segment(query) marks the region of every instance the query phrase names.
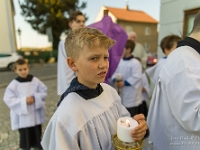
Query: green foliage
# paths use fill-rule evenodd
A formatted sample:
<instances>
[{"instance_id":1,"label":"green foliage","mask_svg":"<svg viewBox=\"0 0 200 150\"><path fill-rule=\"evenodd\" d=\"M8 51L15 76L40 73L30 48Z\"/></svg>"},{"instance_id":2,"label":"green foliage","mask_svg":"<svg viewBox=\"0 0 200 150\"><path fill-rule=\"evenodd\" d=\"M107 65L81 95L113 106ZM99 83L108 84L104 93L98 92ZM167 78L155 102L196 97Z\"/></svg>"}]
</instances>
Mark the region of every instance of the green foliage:
<instances>
[{"instance_id":1,"label":"green foliage","mask_svg":"<svg viewBox=\"0 0 200 150\"><path fill-rule=\"evenodd\" d=\"M51 26L53 38L53 49L57 49L60 38L61 33L69 29L68 22L68 18L70 13L75 10L81 10L85 8L87 3L83 2L79 5L79 4L78 0L18 0L22 12L20 13L24 16L26 21L31 25L33 29L37 31L41 34L46 34L46 29Z\"/></svg>"},{"instance_id":2,"label":"green foliage","mask_svg":"<svg viewBox=\"0 0 200 150\"><path fill-rule=\"evenodd\" d=\"M57 53L58 55L57 51L53 50L54 51L36 51L32 50L34 51L27 51L29 52L29 56L28 54L27 56L25 51L18 51L18 53L22 56L23 56L24 59L28 59L30 63L37 63L41 61L41 59L44 63L48 62L48 60L52 57L54 57L57 62Z\"/></svg>"}]
</instances>

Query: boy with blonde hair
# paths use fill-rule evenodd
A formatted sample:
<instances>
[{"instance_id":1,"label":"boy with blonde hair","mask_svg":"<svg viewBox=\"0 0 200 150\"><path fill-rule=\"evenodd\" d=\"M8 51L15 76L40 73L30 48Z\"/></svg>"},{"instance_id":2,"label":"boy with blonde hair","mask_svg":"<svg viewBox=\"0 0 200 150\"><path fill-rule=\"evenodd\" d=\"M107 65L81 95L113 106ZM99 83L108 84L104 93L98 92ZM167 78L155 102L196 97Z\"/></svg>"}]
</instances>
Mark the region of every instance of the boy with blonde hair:
<instances>
[{"instance_id":1,"label":"boy with blonde hair","mask_svg":"<svg viewBox=\"0 0 200 150\"><path fill-rule=\"evenodd\" d=\"M111 140L112 135L116 134L117 123L116 123L119 118L125 116L130 116L126 109L122 106L120 98L115 90L107 84L101 82L104 81L109 65L108 59L109 55L108 51L115 42L100 31L93 28L79 28L70 32L67 37L65 43L65 47L68 58L67 59L68 66L78 75L72 81L69 88L62 94L58 107L47 126L43 137L42 144L44 150L80 150L78 149L87 150L114 150ZM139 122L139 126L132 131L132 137L136 140L141 140L145 135L147 127L143 115L138 115L134 117Z\"/></svg>"}]
</instances>

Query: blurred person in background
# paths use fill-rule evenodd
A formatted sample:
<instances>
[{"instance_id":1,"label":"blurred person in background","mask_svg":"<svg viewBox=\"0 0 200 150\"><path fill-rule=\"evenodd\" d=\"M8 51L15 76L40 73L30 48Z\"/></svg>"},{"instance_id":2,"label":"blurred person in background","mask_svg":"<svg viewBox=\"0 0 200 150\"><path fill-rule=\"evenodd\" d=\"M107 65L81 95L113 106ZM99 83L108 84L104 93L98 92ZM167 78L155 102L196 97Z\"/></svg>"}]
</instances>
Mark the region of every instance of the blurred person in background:
<instances>
[{"instance_id":1,"label":"blurred person in background","mask_svg":"<svg viewBox=\"0 0 200 150\"><path fill-rule=\"evenodd\" d=\"M120 90L119 94L122 100L122 104L124 105L131 115L132 116L133 116L140 113L139 108L139 107L142 103L142 67L140 62L136 59L134 57L132 54L133 50L134 50L135 44L132 40L127 40L122 56L122 57L117 67L117 68L112 77L112 81L114 82L116 88L120 89ZM121 75L121 79L119 80L117 76L117 75Z\"/></svg>"},{"instance_id":2,"label":"blurred person in background","mask_svg":"<svg viewBox=\"0 0 200 150\"><path fill-rule=\"evenodd\" d=\"M133 57L138 57L140 58L142 62L142 66L144 70L146 69L147 55L147 54L142 44L138 43L137 40L137 34L133 31L131 32L129 32L128 35L128 39L132 40L135 44L135 46L134 50L132 54L135 56Z\"/></svg>"},{"instance_id":3,"label":"blurred person in background","mask_svg":"<svg viewBox=\"0 0 200 150\"><path fill-rule=\"evenodd\" d=\"M46 118L45 113L45 101L47 94L47 88L42 81L41 81L36 77L32 75L29 74L29 69L28 64L25 60L21 59L20 59L15 62L14 66L14 70L18 77L17 77L11 81L11 82L7 87L5 91L3 99L6 104L9 108L10 110L11 126L12 130L17 130L18 128L20 140L20 145L19 143L20 150L30 150L32 146L35 150L41 150L42 148L40 144L41 139L42 135L42 123L44 123Z\"/></svg>"},{"instance_id":4,"label":"blurred person in background","mask_svg":"<svg viewBox=\"0 0 200 150\"><path fill-rule=\"evenodd\" d=\"M58 95L62 95L67 89L70 85L70 83L75 76L76 76L75 74L69 67L66 60L67 60L67 57L64 44L65 42L65 40L61 40L59 43L58 48L58 54L57 71L57 93ZM85 25L85 18L82 12L80 11L74 11L70 14L69 19L69 26L72 30L75 29L86 26Z\"/></svg>"},{"instance_id":5,"label":"blurred person in background","mask_svg":"<svg viewBox=\"0 0 200 150\"><path fill-rule=\"evenodd\" d=\"M172 35L165 36L161 41L160 46L162 50L165 55L164 57L160 58L156 65L154 65L154 66L147 69L146 68L146 72L150 78L153 83L155 84L155 83L162 68L166 60L166 59L171 52L176 48L179 41L181 41L182 38L177 35L172 34Z\"/></svg>"}]
</instances>

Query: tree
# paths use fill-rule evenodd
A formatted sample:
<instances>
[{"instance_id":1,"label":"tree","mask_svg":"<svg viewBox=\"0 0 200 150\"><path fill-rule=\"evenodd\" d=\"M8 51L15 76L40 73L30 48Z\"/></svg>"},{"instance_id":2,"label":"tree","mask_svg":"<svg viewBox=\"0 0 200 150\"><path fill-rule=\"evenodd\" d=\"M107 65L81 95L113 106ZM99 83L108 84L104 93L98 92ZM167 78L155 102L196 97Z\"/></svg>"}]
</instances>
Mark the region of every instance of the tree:
<instances>
[{"instance_id":1,"label":"tree","mask_svg":"<svg viewBox=\"0 0 200 150\"><path fill-rule=\"evenodd\" d=\"M20 6L22 11L21 14L25 17L25 21L27 21L32 27L35 30L42 34L46 34L46 32L47 28L51 27L52 31L53 41L53 50L57 49L60 38L61 33L68 30L69 29L68 22L68 18L70 13L75 10L80 10L85 8L86 6L86 2L82 2L79 6L79 1L77 0L22 0L18 0L18 2Z\"/></svg>"}]
</instances>

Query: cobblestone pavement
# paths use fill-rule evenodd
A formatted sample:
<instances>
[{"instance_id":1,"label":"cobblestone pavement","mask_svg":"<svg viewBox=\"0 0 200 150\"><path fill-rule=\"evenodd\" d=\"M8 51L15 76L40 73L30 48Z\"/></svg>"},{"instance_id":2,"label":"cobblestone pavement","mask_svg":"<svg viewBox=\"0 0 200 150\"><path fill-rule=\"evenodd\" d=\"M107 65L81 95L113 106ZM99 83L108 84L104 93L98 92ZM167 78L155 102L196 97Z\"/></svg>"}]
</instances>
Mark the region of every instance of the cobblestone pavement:
<instances>
[{"instance_id":1,"label":"cobblestone pavement","mask_svg":"<svg viewBox=\"0 0 200 150\"><path fill-rule=\"evenodd\" d=\"M18 150L19 148L19 135L18 130L12 131L11 128L10 123L9 110L8 108L3 101L1 97L0 104L0 150ZM57 96L57 82L56 77L51 77L53 78L47 78L43 80L43 81L48 88L48 95L46 101L46 108L47 120L43 126L43 132L50 118L54 112L56 108L57 103L59 99L59 96ZM0 88L0 95L2 98L5 90L5 88Z\"/></svg>"}]
</instances>

